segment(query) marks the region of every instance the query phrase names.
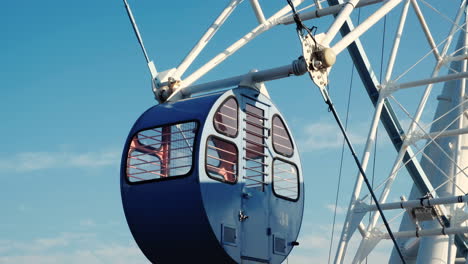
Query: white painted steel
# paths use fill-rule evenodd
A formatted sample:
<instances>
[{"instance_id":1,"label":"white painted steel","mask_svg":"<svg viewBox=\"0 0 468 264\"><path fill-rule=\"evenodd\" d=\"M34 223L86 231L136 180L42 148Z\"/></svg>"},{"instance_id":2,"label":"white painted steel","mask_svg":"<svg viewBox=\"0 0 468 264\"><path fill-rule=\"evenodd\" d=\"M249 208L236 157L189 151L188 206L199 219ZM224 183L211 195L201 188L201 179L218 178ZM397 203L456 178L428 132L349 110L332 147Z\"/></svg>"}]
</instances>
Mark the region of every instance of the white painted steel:
<instances>
[{"instance_id":1,"label":"white painted steel","mask_svg":"<svg viewBox=\"0 0 468 264\"><path fill-rule=\"evenodd\" d=\"M435 57L437 61L442 60L437 47L425 19L416 0L411 0L411 3L415 11L420 22L428 42L431 47Z\"/></svg>"},{"instance_id":2,"label":"white painted steel","mask_svg":"<svg viewBox=\"0 0 468 264\"><path fill-rule=\"evenodd\" d=\"M445 204L465 203L468 202L468 196L462 195L460 196L456 196L437 198L432 199L414 200L398 202L388 203L384 203L380 204L381 210L387 210L402 209L419 207L424 206L431 206ZM377 209L376 205L370 205L362 209L372 211L376 211Z\"/></svg>"},{"instance_id":3,"label":"white painted steel","mask_svg":"<svg viewBox=\"0 0 468 264\"><path fill-rule=\"evenodd\" d=\"M399 151L398 155L393 165L390 173L386 182L383 190L379 199L379 203L384 203L388 196L393 183L397 175L396 173L399 167L405 153L409 145L408 142L408 138L403 140L403 144ZM420 119L432 89L432 84L428 84L418 106L414 119L412 120L409 128L407 134L412 134L416 127ZM380 216L379 214L374 214L368 226L368 231L372 230L375 226ZM433 72L433 76L438 74L440 67L438 64Z\"/></svg>"},{"instance_id":4,"label":"white painted steel","mask_svg":"<svg viewBox=\"0 0 468 264\"><path fill-rule=\"evenodd\" d=\"M461 193L454 187L460 187L466 191L467 182L458 182L457 178L464 179L466 177L457 171L460 167L464 168L468 165L468 161L457 160L458 153L463 153L463 151L459 146L459 142L465 141L466 135L459 136L447 137L434 142L433 146L429 146L425 149L429 152L424 154L429 155L432 160L437 160L437 166L444 169L444 174L448 174L448 177L455 179L448 182L438 173L431 172L429 176L434 186L438 187L437 194L441 197L457 195ZM455 260L454 236L438 236L422 238L421 240L418 252L417 263L448 263L453 264ZM453 107L459 105L463 107L464 104L460 104L463 98L465 86L462 81L454 82L452 78L452 81L445 84L443 92L444 97L450 98L450 101L440 100L437 112L435 118ZM433 130L449 122L461 114L464 110L460 109L459 111L444 117L444 119L437 122L441 125L433 124ZM423 228L434 228L440 226L437 221L423 222ZM461 122L455 122L455 130L461 130L463 127ZM425 162L426 170L431 170L430 163ZM455 207L451 207L450 214L453 215ZM464 40L459 42L458 47L464 45ZM441 152L433 150L441 148L441 143L443 148ZM446 152L450 153L450 156L446 156L442 151ZM457 67L458 70L463 70L462 67ZM461 145L466 146L466 141ZM444 52L449 49L443 49ZM462 115L462 119L466 118ZM452 145L454 147L446 147ZM456 121L461 119L455 119Z\"/></svg>"},{"instance_id":5,"label":"white painted steel","mask_svg":"<svg viewBox=\"0 0 468 264\"><path fill-rule=\"evenodd\" d=\"M442 52L442 54L447 54L449 46L449 45L446 44L452 42L454 35L457 31L458 25L461 18L463 14L465 9L463 8L466 4L466 0L463 0L460 5L460 7L454 20L454 22L451 29L447 39L447 42L444 46Z\"/></svg>"},{"instance_id":6,"label":"white painted steel","mask_svg":"<svg viewBox=\"0 0 468 264\"><path fill-rule=\"evenodd\" d=\"M462 55L461 55L450 57L447 58L447 62L455 61L466 60L468 59L468 54L464 54Z\"/></svg>"},{"instance_id":7,"label":"white painted steel","mask_svg":"<svg viewBox=\"0 0 468 264\"><path fill-rule=\"evenodd\" d=\"M277 25L278 18L286 14L291 10L288 4L268 19L262 24L256 27L251 31L234 43L224 51L219 54L182 81L181 88L189 86L222 62L241 48L256 37L272 28ZM293 0L293 4L296 6L306 0Z\"/></svg>"},{"instance_id":8,"label":"white painted steel","mask_svg":"<svg viewBox=\"0 0 468 264\"><path fill-rule=\"evenodd\" d=\"M153 80L158 77L157 76L157 71L153 61L151 60L150 59L148 55L142 38L140 33L132 11L129 4L128 4L127 0L124 0L124 4L129 16L133 28L135 32L135 34L140 44L149 69Z\"/></svg>"},{"instance_id":9,"label":"white painted steel","mask_svg":"<svg viewBox=\"0 0 468 264\"><path fill-rule=\"evenodd\" d=\"M408 231L394 232L393 234L396 238L400 238L407 237L405 238L416 237L437 236L443 235L442 236L453 234L468 233L468 227L454 227L452 228L445 228L423 229L418 231L414 230ZM390 239L390 237L388 233L386 233L381 235L382 240L383 239ZM424 264L435 263L443 263L441 262L427 262Z\"/></svg>"},{"instance_id":10,"label":"white painted steel","mask_svg":"<svg viewBox=\"0 0 468 264\"><path fill-rule=\"evenodd\" d=\"M313 11L304 12L299 14L300 19L303 21L319 18L325 16L334 15L339 13L343 8L346 4L347 3L343 3L343 4L336 5L318 9ZM385 1L386 0L362 0L358 2L355 8L359 8L370 5L378 3ZM286 16L279 19L279 24L283 24L286 25L294 23L294 20L292 15L288 16Z\"/></svg>"},{"instance_id":11,"label":"white painted steel","mask_svg":"<svg viewBox=\"0 0 468 264\"><path fill-rule=\"evenodd\" d=\"M421 81L417 81L404 84L398 86L401 88L411 87L411 85L421 85L428 84L421 99L419 104L415 115L408 129L407 135L410 135L414 132L421 117L424 109L429 98L434 83L438 80L437 77L441 67L440 61L436 66L432 74L432 78ZM381 203L385 202L388 196L391 187L395 179L397 169L400 164L404 154L408 146L409 146L407 137L403 143L403 145L400 150L397 158L394 163L393 167L384 188L379 201ZM378 214L374 214L370 223L368 227L368 231L373 228L374 228L379 216ZM457 76L450 76L449 75L441 77L441 79L452 80L461 77ZM445 44L450 45L451 40ZM468 74L466 73L461 73L461 75ZM442 54L443 57L447 54Z\"/></svg>"},{"instance_id":12,"label":"white painted steel","mask_svg":"<svg viewBox=\"0 0 468 264\"><path fill-rule=\"evenodd\" d=\"M391 85L398 89L403 89L421 86L427 85L431 85L437 83L444 82L466 78L468 77L468 72L462 72L458 73L450 74L444 76L440 76L416 81L398 84L396 83Z\"/></svg>"},{"instance_id":13,"label":"white painted steel","mask_svg":"<svg viewBox=\"0 0 468 264\"><path fill-rule=\"evenodd\" d=\"M448 62L453 61L466 60L468 55L460 54L452 57L446 56L454 35L457 30L457 25L453 25L443 49L439 54L432 35L416 0L406 0L401 13L400 20L395 36L385 77L385 85L379 97L361 161L364 171L367 168L378 125L386 96L398 89L427 85L407 134L411 136L415 131L434 83L453 81L468 78L465 61L463 72L442 76L438 76L440 68ZM190 75L185 80L181 80L181 87L171 96L170 101L174 101L196 94L246 84L257 86L263 82L305 73L307 65L297 63L266 70L253 72L207 83L192 85L200 78L254 38L279 24L288 24L293 23L292 15L288 15L290 7L286 6L266 20L258 0L250 0L251 5L260 24L226 49ZM428 41L438 62L435 67L431 78L398 84L392 83L391 78L394 67L397 67L396 59L409 7L410 1L416 13ZM305 20L317 18L322 16L339 14L330 27L322 44L329 45L343 24L350 16L353 9L381 2L385 3L360 25L345 36L332 47L336 54L341 52L404 0L351 0L347 3L318 9L314 11L300 14L301 19ZM363 223L356 222L354 226L350 226L351 220L359 210L375 211L377 206L373 205L363 208L356 207L362 188L363 181L362 176L358 173L335 258L335 263L343 263L346 250L353 232L357 229L363 238L369 236L377 223L379 216L375 214L366 230ZM180 78L203 49L219 28L242 0L232 0L210 27L179 66L174 77ZM401 163L404 153L411 150L409 146L414 138L405 139L393 166L380 198L382 209L387 210L401 208L412 208L420 206L420 200L413 200L400 203L385 203L397 172L403 166ZM468 138L463 135L468 133L464 119L460 119L457 129L449 129L444 131L432 132L426 135L420 135L419 138L438 138L458 136L456 149L459 154L465 151L462 146L468 146L468 140L462 144L457 144ZM431 205L438 204L442 205L460 202L457 197L438 197L430 200ZM446 247L440 252L436 251L445 256L446 252L453 252L453 239L451 238L435 248ZM430 241L415 240L411 245L411 250L416 251L417 245L421 244L422 252L428 252ZM441 234L434 224L433 228L422 230L417 235L426 236ZM395 232L396 237L403 238L415 235L414 231ZM446 233L466 232L466 226L458 228L445 229ZM455 160L461 164L468 162L463 160L462 155L458 155ZM459 10L454 24L458 24L463 10ZM294 6L298 5L305 0L294 0ZM457 166L458 170L457 174L464 174L459 171L467 166ZM455 259L454 254L449 253L450 262ZM451 192L456 193L454 186L450 185ZM429 200L424 200L422 204L429 203ZM461 199L466 203L466 196ZM382 237L388 238L388 233Z\"/></svg>"},{"instance_id":14,"label":"white painted steel","mask_svg":"<svg viewBox=\"0 0 468 264\"><path fill-rule=\"evenodd\" d=\"M354 213L354 209L355 204L359 197L362 188L363 182L363 178L361 173L358 173L354 187L354 190L348 208L344 225L343 226L336 254L334 263L338 264L343 263L349 240L352 235L350 223ZM383 96L379 96L379 99L376 105L376 107L366 142L365 149L364 153L361 159L361 162L363 170L366 171L372 147L374 145L381 113L384 105L385 99ZM366 233L365 231L360 233Z\"/></svg>"},{"instance_id":15,"label":"white painted steel","mask_svg":"<svg viewBox=\"0 0 468 264\"><path fill-rule=\"evenodd\" d=\"M174 78L180 79L187 69L192 63L208 43L218 30L232 13L235 9L243 0L231 0L227 7L223 10L213 23L204 34L184 59L177 68Z\"/></svg>"},{"instance_id":16,"label":"white painted steel","mask_svg":"<svg viewBox=\"0 0 468 264\"><path fill-rule=\"evenodd\" d=\"M349 17L351 13L359 2L361 0L349 0L349 1L345 3L345 5L336 18L332 24L326 32L325 36L321 43L321 45L328 47L339 31L342 26Z\"/></svg>"},{"instance_id":17,"label":"white painted steel","mask_svg":"<svg viewBox=\"0 0 468 264\"><path fill-rule=\"evenodd\" d=\"M322 9L321 2L318 0L314 0L315 5L317 9Z\"/></svg>"},{"instance_id":18,"label":"white painted steel","mask_svg":"<svg viewBox=\"0 0 468 264\"><path fill-rule=\"evenodd\" d=\"M253 9L257 19L260 24L264 23L266 20L264 14L260 5L258 1L259 0L250 0L251 5Z\"/></svg>"},{"instance_id":19,"label":"white painted steel","mask_svg":"<svg viewBox=\"0 0 468 264\"><path fill-rule=\"evenodd\" d=\"M167 101L176 101L190 96L194 94L227 88L231 88L240 85L244 82L248 82L253 84L289 77L293 75L304 75L307 71L307 67L304 60L295 60L290 64L270 69L259 71L254 71L249 73L211 82L188 86L175 92Z\"/></svg>"},{"instance_id":20,"label":"white painted steel","mask_svg":"<svg viewBox=\"0 0 468 264\"><path fill-rule=\"evenodd\" d=\"M466 128L453 129L451 130L439 131L433 132L426 134L418 136L416 139L425 139L438 138L454 136L466 134L468 134L468 127L464 127Z\"/></svg>"},{"instance_id":21,"label":"white painted steel","mask_svg":"<svg viewBox=\"0 0 468 264\"><path fill-rule=\"evenodd\" d=\"M363 22L352 31L335 44L332 48L337 55L346 48L353 42L358 38L387 14L403 0L390 0L370 16Z\"/></svg>"},{"instance_id":22,"label":"white painted steel","mask_svg":"<svg viewBox=\"0 0 468 264\"><path fill-rule=\"evenodd\" d=\"M400 19L398 28L395 34L394 41L386 73L385 78L385 83L386 83L390 80L398 51L400 42L402 35L409 7L410 0L406 0L400 16Z\"/></svg>"}]
</instances>

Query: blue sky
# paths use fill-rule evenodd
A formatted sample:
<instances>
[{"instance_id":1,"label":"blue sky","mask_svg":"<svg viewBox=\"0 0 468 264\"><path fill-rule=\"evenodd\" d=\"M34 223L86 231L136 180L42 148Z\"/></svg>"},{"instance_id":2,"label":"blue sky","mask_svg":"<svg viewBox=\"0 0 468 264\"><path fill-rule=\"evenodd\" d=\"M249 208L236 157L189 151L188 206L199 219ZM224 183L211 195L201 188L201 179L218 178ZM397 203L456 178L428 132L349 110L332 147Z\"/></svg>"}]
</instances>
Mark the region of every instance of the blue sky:
<instances>
[{"instance_id":1,"label":"blue sky","mask_svg":"<svg viewBox=\"0 0 468 264\"><path fill-rule=\"evenodd\" d=\"M149 74L125 12L122 1L67 1L53 0L39 1L18 0L2 2L0 54L0 118L1 122L0 177L3 184L0 193L0 263L148 263L135 244L127 227L121 204L119 184L119 157L129 129L140 114L155 103L150 87ZM326 262L327 257L342 141L332 117L309 78L303 76L267 83L272 99L284 113L302 152L306 190L306 209L300 247L293 251L288 263ZM160 71L175 67L228 1L130 1L150 56ZM205 81L245 73L254 68L264 69L288 64L301 54L294 26L279 26L255 40L200 81ZM200 66L256 25L256 20L246 0L222 28L194 65ZM362 149L370 116L370 104L355 73L349 124L349 129L358 151ZM331 94L344 119L352 66L347 52L342 52L331 74ZM343 191L339 199L338 228L341 223L357 170L345 150ZM379 66L382 22L363 39L374 42L368 50L373 63ZM395 153L382 132L377 173L386 171L390 165L383 162ZM270 15L287 1L264 1L265 15ZM306 22L319 27L318 32L325 31L330 20L326 18L319 22ZM373 255L379 259L388 245ZM393 32L385 41L388 48ZM389 21L389 28L397 23Z\"/></svg>"}]
</instances>

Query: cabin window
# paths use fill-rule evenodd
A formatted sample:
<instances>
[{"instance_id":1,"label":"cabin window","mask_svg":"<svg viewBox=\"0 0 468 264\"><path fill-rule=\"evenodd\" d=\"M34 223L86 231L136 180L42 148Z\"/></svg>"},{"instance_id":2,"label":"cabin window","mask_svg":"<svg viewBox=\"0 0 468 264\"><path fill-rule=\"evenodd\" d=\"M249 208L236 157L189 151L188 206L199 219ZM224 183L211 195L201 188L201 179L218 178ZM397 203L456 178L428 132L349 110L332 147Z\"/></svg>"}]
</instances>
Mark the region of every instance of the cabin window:
<instances>
[{"instance_id":1,"label":"cabin window","mask_svg":"<svg viewBox=\"0 0 468 264\"><path fill-rule=\"evenodd\" d=\"M299 196L299 177L297 168L294 164L279 159L275 159L273 163L273 191L276 196L286 199L291 200L297 200Z\"/></svg>"},{"instance_id":2,"label":"cabin window","mask_svg":"<svg viewBox=\"0 0 468 264\"><path fill-rule=\"evenodd\" d=\"M234 143L212 136L207 139L206 162L206 168L209 177L219 181L230 183L234 183L237 181L238 161L238 151L236 146Z\"/></svg>"},{"instance_id":3,"label":"cabin window","mask_svg":"<svg viewBox=\"0 0 468 264\"><path fill-rule=\"evenodd\" d=\"M292 141L288 131L284 123L281 118L277 115L275 115L272 120L272 133L273 147L276 152L287 157L291 157L293 154L293 150L294 152Z\"/></svg>"},{"instance_id":4,"label":"cabin window","mask_svg":"<svg viewBox=\"0 0 468 264\"><path fill-rule=\"evenodd\" d=\"M244 139L245 143L245 170L246 188L256 188L262 191L265 183L266 169L267 164L264 162L267 156L265 153L265 140L267 137L265 134L266 127L265 126L266 119L264 115L264 110L249 104L246 104L245 112L246 116L244 120L245 124L245 135Z\"/></svg>"},{"instance_id":5,"label":"cabin window","mask_svg":"<svg viewBox=\"0 0 468 264\"><path fill-rule=\"evenodd\" d=\"M214 126L217 132L224 135L231 137L236 137L238 132L238 104L235 98L232 97L228 99L219 107L214 116Z\"/></svg>"},{"instance_id":6,"label":"cabin window","mask_svg":"<svg viewBox=\"0 0 468 264\"><path fill-rule=\"evenodd\" d=\"M182 176L188 174L192 167L194 142L197 130L197 122L182 123L162 126L138 132L132 139L127 158L127 177L130 182L138 182L150 180L163 179L178 176Z\"/></svg>"}]
</instances>

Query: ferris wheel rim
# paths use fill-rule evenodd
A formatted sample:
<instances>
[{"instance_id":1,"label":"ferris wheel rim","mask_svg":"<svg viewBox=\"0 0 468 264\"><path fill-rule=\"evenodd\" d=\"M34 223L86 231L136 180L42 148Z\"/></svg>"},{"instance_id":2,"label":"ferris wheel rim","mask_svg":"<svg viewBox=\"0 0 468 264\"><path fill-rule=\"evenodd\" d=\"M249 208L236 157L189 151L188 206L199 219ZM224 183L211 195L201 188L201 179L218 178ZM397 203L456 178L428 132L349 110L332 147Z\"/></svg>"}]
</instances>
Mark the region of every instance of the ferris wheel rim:
<instances>
[{"instance_id":1,"label":"ferris wheel rim","mask_svg":"<svg viewBox=\"0 0 468 264\"><path fill-rule=\"evenodd\" d=\"M382 86L373 73L372 67L370 64L365 51L359 39L347 47L355 66L360 75L370 99L376 108L380 99L381 90ZM397 151L399 150L405 141L405 136L402 132L403 130L394 112L390 103L385 99L380 121L381 120ZM435 189L425 175L424 171L420 166L418 161L414 162L413 159L415 156L410 147L404 157L407 161L404 163L409 173L412 176L414 185L423 193L432 193ZM465 239L458 233L455 241L458 248L464 252L468 251ZM353 30L353 25L351 20L347 20L341 29L342 36L344 36ZM338 249L335 258L335 263L341 263L345 254ZM449 217L445 213L442 217L445 227L450 227ZM329 5L338 5L344 1L338 0L328 0ZM348 209L348 214L350 213L352 204L352 200ZM345 223L349 223L348 215ZM345 228L343 230L342 236L345 235ZM444 47L444 52L447 52L447 47ZM389 80L387 75L386 80ZM463 6L465 2L460 5ZM346 252L346 245L344 249ZM411 1L409 0L407 4Z\"/></svg>"}]
</instances>

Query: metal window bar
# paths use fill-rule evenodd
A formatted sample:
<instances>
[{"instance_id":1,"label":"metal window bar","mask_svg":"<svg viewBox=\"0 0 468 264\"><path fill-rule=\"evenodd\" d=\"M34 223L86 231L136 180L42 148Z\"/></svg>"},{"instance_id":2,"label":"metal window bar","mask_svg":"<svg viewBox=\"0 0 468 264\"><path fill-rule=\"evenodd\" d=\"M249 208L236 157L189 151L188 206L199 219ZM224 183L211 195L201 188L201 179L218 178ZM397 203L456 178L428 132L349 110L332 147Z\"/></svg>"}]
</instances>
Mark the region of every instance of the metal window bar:
<instances>
[{"instance_id":1,"label":"metal window bar","mask_svg":"<svg viewBox=\"0 0 468 264\"><path fill-rule=\"evenodd\" d=\"M146 174L146 173L153 174L163 177L164 177L164 175L157 173L153 171L146 170L141 168L132 166L128 166L128 168L136 169L141 171L143 172L129 173L127 174L130 175Z\"/></svg>"},{"instance_id":2,"label":"metal window bar","mask_svg":"<svg viewBox=\"0 0 468 264\"><path fill-rule=\"evenodd\" d=\"M187 138L185 134L180 127L182 125L178 124L180 125L176 125L176 128L181 132L182 136L184 139L187 145L187 147L189 147L192 152L193 150L192 142L189 141L189 140L194 138Z\"/></svg>"},{"instance_id":3,"label":"metal window bar","mask_svg":"<svg viewBox=\"0 0 468 264\"><path fill-rule=\"evenodd\" d=\"M275 189L278 189L286 191L293 192L295 194L297 194L296 188L295 186L291 187L283 187L275 186ZM295 190L292 190L293 189Z\"/></svg>"},{"instance_id":4,"label":"metal window bar","mask_svg":"<svg viewBox=\"0 0 468 264\"><path fill-rule=\"evenodd\" d=\"M254 175L247 176L244 178L249 178L262 177L262 174L258 174Z\"/></svg>"},{"instance_id":5,"label":"metal window bar","mask_svg":"<svg viewBox=\"0 0 468 264\"><path fill-rule=\"evenodd\" d=\"M207 163L207 167L210 167L210 170L212 170L216 173L219 173L217 172L221 171L221 169L215 166L208 164ZM236 172L231 171L227 170L223 170L223 172L230 173L228 174L236 175Z\"/></svg>"},{"instance_id":6,"label":"metal window bar","mask_svg":"<svg viewBox=\"0 0 468 264\"><path fill-rule=\"evenodd\" d=\"M130 157L130 158L135 160L142 161L142 163L131 164L131 166L135 166L144 165L150 164L156 166L161 166L160 163L160 161L148 161L136 158Z\"/></svg>"},{"instance_id":7,"label":"metal window bar","mask_svg":"<svg viewBox=\"0 0 468 264\"><path fill-rule=\"evenodd\" d=\"M244 167L244 169L255 172L260 173L262 175L268 175L267 173L253 169L251 168L253 167ZM246 178L249 177L251 176L246 176Z\"/></svg>"},{"instance_id":8,"label":"metal window bar","mask_svg":"<svg viewBox=\"0 0 468 264\"><path fill-rule=\"evenodd\" d=\"M251 149L244 148L245 151L246 149L246 152L250 152L255 154L259 156L267 157L268 156L264 154Z\"/></svg>"},{"instance_id":9,"label":"metal window bar","mask_svg":"<svg viewBox=\"0 0 468 264\"><path fill-rule=\"evenodd\" d=\"M282 139L287 140L289 142L290 142L290 138L289 137L285 137L277 133L273 133L274 138L275 137L278 137Z\"/></svg>"},{"instance_id":10,"label":"metal window bar","mask_svg":"<svg viewBox=\"0 0 468 264\"><path fill-rule=\"evenodd\" d=\"M231 162L227 160L216 157L208 154L207 157L213 159L220 161L225 162L232 165L237 165L237 163L235 162Z\"/></svg>"},{"instance_id":11,"label":"metal window bar","mask_svg":"<svg viewBox=\"0 0 468 264\"><path fill-rule=\"evenodd\" d=\"M292 174L296 175L296 171L290 171L278 168L274 168L274 170L275 174L286 173ZM277 171L280 171L280 173L277 173Z\"/></svg>"},{"instance_id":12,"label":"metal window bar","mask_svg":"<svg viewBox=\"0 0 468 264\"><path fill-rule=\"evenodd\" d=\"M151 144L142 144L141 142L142 145L149 146L164 144L177 142L181 141L194 139L194 137L187 138L175 139L177 140L164 141L156 139L149 137L144 138L146 139L150 139L159 143ZM170 135L169 133L168 135ZM141 140L140 138L139 140Z\"/></svg>"},{"instance_id":13,"label":"metal window bar","mask_svg":"<svg viewBox=\"0 0 468 264\"><path fill-rule=\"evenodd\" d=\"M245 138L244 140L248 143L259 147L264 148L268 146L265 144L258 143L256 142Z\"/></svg>"},{"instance_id":14,"label":"metal window bar","mask_svg":"<svg viewBox=\"0 0 468 264\"><path fill-rule=\"evenodd\" d=\"M278 143L276 142L275 141L274 145L279 146L286 149L291 150L293 149L289 147Z\"/></svg>"},{"instance_id":15,"label":"metal window bar","mask_svg":"<svg viewBox=\"0 0 468 264\"><path fill-rule=\"evenodd\" d=\"M173 148L170 150L152 150L148 151L148 150L141 149L141 147L130 147L130 150L133 151L141 152L145 151L148 152L152 152L150 153L145 153L134 155L132 155L132 157L136 157L144 155L149 155L157 153L171 152L179 150L189 149L189 147L191 151L192 149L190 148L194 146L190 145L186 146L177 148ZM156 144L145 144L143 147L155 145ZM173 142L175 141L171 141L171 143Z\"/></svg>"},{"instance_id":16,"label":"metal window bar","mask_svg":"<svg viewBox=\"0 0 468 264\"><path fill-rule=\"evenodd\" d=\"M251 159L246 157L242 158L245 160L254 162L262 165L266 167L270 166L269 165L269 164L263 162L257 161L259 160Z\"/></svg>"},{"instance_id":17,"label":"metal window bar","mask_svg":"<svg viewBox=\"0 0 468 264\"><path fill-rule=\"evenodd\" d=\"M150 131L152 131L160 134L156 135L154 136L161 136L179 134L186 132L191 132L193 133L195 128L191 128L186 130L179 129L181 130L173 132L172 131L169 133L162 133L162 128L158 128L156 129L146 130L139 133L138 136L142 136L149 137L143 134L144 133ZM172 125L171 128L173 127Z\"/></svg>"},{"instance_id":18,"label":"metal window bar","mask_svg":"<svg viewBox=\"0 0 468 264\"><path fill-rule=\"evenodd\" d=\"M232 152L216 147L209 145L206 146L209 148L215 150L221 151L225 153L227 153L233 155L237 155L237 153Z\"/></svg>"},{"instance_id":19,"label":"metal window bar","mask_svg":"<svg viewBox=\"0 0 468 264\"><path fill-rule=\"evenodd\" d=\"M265 178L268 174L265 169L267 165L263 160L268 156L264 153L267 146L264 140L268 138L265 134L265 130L270 130L264 126L266 118L265 117L248 110L249 107L253 111L257 110L259 113L263 114L264 110L248 104L248 108L244 110L246 114L246 118L243 118L244 123L247 127L243 129L245 131L245 135L243 139L246 143L246 147L244 149L246 156L254 154L259 157L255 159L244 157L246 164L243 168L245 172L244 180L246 178L246 187L262 187L266 185ZM260 131L254 131L254 129L261 130L261 134ZM252 129L248 129L250 125ZM248 175L254 173L256 175Z\"/></svg>"},{"instance_id":20,"label":"metal window bar","mask_svg":"<svg viewBox=\"0 0 468 264\"><path fill-rule=\"evenodd\" d=\"M261 116L258 115L252 112L250 112L247 110L245 110L246 115L249 116L263 120L266 120L264 121L268 120L268 118Z\"/></svg>"},{"instance_id":21,"label":"metal window bar","mask_svg":"<svg viewBox=\"0 0 468 264\"><path fill-rule=\"evenodd\" d=\"M276 179L280 179L279 180L275 180L275 182L282 182L282 181L290 183L297 183L297 179L296 177L292 178L282 178L278 176L273 177Z\"/></svg>"},{"instance_id":22,"label":"metal window bar","mask_svg":"<svg viewBox=\"0 0 468 264\"><path fill-rule=\"evenodd\" d=\"M129 174L135 175L139 174L155 172L159 172L166 169L166 168L159 169L155 170L147 170L143 169L140 167L136 167L132 165L130 165L127 167L140 170L145 172L139 172L131 173ZM192 165L183 165L181 166L171 167L167 169L177 169L189 167ZM165 175L160 175L163 176L165 177Z\"/></svg>"},{"instance_id":23,"label":"metal window bar","mask_svg":"<svg viewBox=\"0 0 468 264\"><path fill-rule=\"evenodd\" d=\"M298 182L298 178L297 169L294 168L294 165L284 162L278 161L274 163L273 175L274 189L277 195L292 199L297 198L299 191Z\"/></svg>"},{"instance_id":24,"label":"metal window bar","mask_svg":"<svg viewBox=\"0 0 468 264\"><path fill-rule=\"evenodd\" d=\"M261 129L270 130L270 129L262 125L260 125L257 123L252 122L244 118L243 121L247 123L246 124L254 126Z\"/></svg>"},{"instance_id":25,"label":"metal window bar","mask_svg":"<svg viewBox=\"0 0 468 264\"><path fill-rule=\"evenodd\" d=\"M167 169L157 170L144 170L140 168L132 168L134 169L143 170L139 172L130 173L128 174L133 176L136 175L155 174L153 175L161 176L158 178L162 178L171 177L170 174L168 177L166 174L158 173L160 172ZM188 167L190 166L180 166L182 167L177 167L177 168L178 169ZM176 169L176 168L171 168L172 169ZM150 178L153 179L155 178Z\"/></svg>"},{"instance_id":26,"label":"metal window bar","mask_svg":"<svg viewBox=\"0 0 468 264\"><path fill-rule=\"evenodd\" d=\"M192 165L193 146L193 142L195 138L196 127L196 123L185 123L152 129L139 132L132 140L140 142L135 146L131 146L129 150L127 166L127 176L136 181L142 181L185 174ZM147 144L141 141L148 141L152 144ZM145 175L145 177L138 177L135 175ZM186 133L191 134L188 138ZM155 177L150 176L155 175Z\"/></svg>"},{"instance_id":27,"label":"metal window bar","mask_svg":"<svg viewBox=\"0 0 468 264\"><path fill-rule=\"evenodd\" d=\"M259 134L253 131L249 130L245 128L242 130L246 131L246 133L259 137L264 138L266 138L264 139L269 138L267 136Z\"/></svg>"},{"instance_id":28,"label":"metal window bar","mask_svg":"<svg viewBox=\"0 0 468 264\"><path fill-rule=\"evenodd\" d=\"M265 167L262 165L258 165L260 166L252 166L254 167L250 166L249 168L255 169L256 168L261 168Z\"/></svg>"},{"instance_id":29,"label":"metal window bar","mask_svg":"<svg viewBox=\"0 0 468 264\"><path fill-rule=\"evenodd\" d=\"M273 124L274 127L285 131L287 130L282 126L279 126L275 124Z\"/></svg>"},{"instance_id":30,"label":"metal window bar","mask_svg":"<svg viewBox=\"0 0 468 264\"><path fill-rule=\"evenodd\" d=\"M228 102L227 100L226 103L224 103L222 107L219 109L223 108L227 108L236 112L237 112L237 108L232 107L226 104ZM237 106L237 103L236 104Z\"/></svg>"},{"instance_id":31,"label":"metal window bar","mask_svg":"<svg viewBox=\"0 0 468 264\"><path fill-rule=\"evenodd\" d=\"M225 123L220 122L216 120L214 120L215 123L220 124L227 127L237 131L237 128L235 127L230 126Z\"/></svg>"},{"instance_id":32,"label":"metal window bar","mask_svg":"<svg viewBox=\"0 0 468 264\"><path fill-rule=\"evenodd\" d=\"M215 114L217 115L220 115L228 118L229 119L238 121L237 120L237 116L233 117L226 114L224 114L219 111Z\"/></svg>"}]
</instances>

